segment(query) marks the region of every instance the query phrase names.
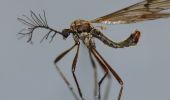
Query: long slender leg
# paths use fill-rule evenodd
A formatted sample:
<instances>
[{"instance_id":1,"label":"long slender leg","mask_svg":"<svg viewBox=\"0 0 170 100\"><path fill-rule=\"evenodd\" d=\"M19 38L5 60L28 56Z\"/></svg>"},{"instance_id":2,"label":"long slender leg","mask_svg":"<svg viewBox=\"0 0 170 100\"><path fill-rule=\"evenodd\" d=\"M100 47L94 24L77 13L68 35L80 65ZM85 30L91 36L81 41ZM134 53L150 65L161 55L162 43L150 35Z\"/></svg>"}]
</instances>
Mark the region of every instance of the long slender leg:
<instances>
[{"instance_id":1,"label":"long slender leg","mask_svg":"<svg viewBox=\"0 0 170 100\"><path fill-rule=\"evenodd\" d=\"M99 86L99 100L101 99L100 87L102 83L108 74L109 70L108 72L108 69L104 63L98 55L97 57L97 54L93 52L93 49L92 52L95 57L100 65L101 65L105 72L104 76L102 77L98 84Z\"/></svg>"},{"instance_id":2,"label":"long slender leg","mask_svg":"<svg viewBox=\"0 0 170 100\"><path fill-rule=\"evenodd\" d=\"M106 86L106 89L104 95L103 100L108 100L109 94L111 87L110 89L112 80L111 77L111 75L109 74L107 75L108 79L108 82Z\"/></svg>"},{"instance_id":3,"label":"long slender leg","mask_svg":"<svg viewBox=\"0 0 170 100\"><path fill-rule=\"evenodd\" d=\"M72 72L76 85L80 96L82 100L84 100L80 87L75 74L75 70L76 66L79 53L79 51L80 43L78 41L78 45L75 57L74 58L72 65Z\"/></svg>"},{"instance_id":4,"label":"long slender leg","mask_svg":"<svg viewBox=\"0 0 170 100\"><path fill-rule=\"evenodd\" d=\"M108 81L108 82L104 96L104 99L102 100L108 100L108 96L110 89L111 81L110 77L111 78L110 74L107 73L109 72L105 72L109 70L106 70L106 69L104 66L105 70L104 68L105 74L101 79L98 84L97 84L97 80L94 81L96 81L95 84L96 84L95 87L96 89L94 90L96 90L95 92L98 93L96 92L97 90L97 87L98 86L99 86L98 89L99 88L98 92L99 91L98 97L97 95L96 93L96 95L98 98L100 100L101 99L101 95L100 88L102 82L107 75ZM95 63L93 58L92 57L91 52L89 49L89 53L91 61L93 66L95 66L94 72L95 70L96 72L96 65L94 65ZM95 76L95 80L96 78L97 76ZM100 65L102 66L101 63ZM96 74L97 75L97 71Z\"/></svg>"},{"instance_id":5,"label":"long slender leg","mask_svg":"<svg viewBox=\"0 0 170 100\"><path fill-rule=\"evenodd\" d=\"M101 60L99 61L103 63L103 66L107 67L109 70L113 75L119 83L121 86L118 97L118 100L120 100L122 94L123 88L123 82L121 78L119 76L111 67L104 59L98 52L95 48L92 48L92 52L96 58L96 59Z\"/></svg>"},{"instance_id":6,"label":"long slender leg","mask_svg":"<svg viewBox=\"0 0 170 100\"><path fill-rule=\"evenodd\" d=\"M89 49L89 55L91 63L93 68L94 74L94 100L98 100L98 82L97 71L95 62L91 54L91 51Z\"/></svg>"},{"instance_id":7,"label":"long slender leg","mask_svg":"<svg viewBox=\"0 0 170 100\"><path fill-rule=\"evenodd\" d=\"M98 84L99 86L99 100L101 99L101 85L106 77L108 77L106 76L110 74L109 73L108 69L106 70L105 70L105 74L104 75L100 80ZM102 67L104 67L103 64ZM105 66L104 70L105 68L106 68Z\"/></svg>"},{"instance_id":8,"label":"long slender leg","mask_svg":"<svg viewBox=\"0 0 170 100\"><path fill-rule=\"evenodd\" d=\"M63 73L57 65L56 66L57 62L58 62L68 53L78 44L73 45L71 48L70 48L59 55L54 61L54 65L55 65L57 70L64 81L71 92L75 98L76 100L80 100L79 99L75 92L73 88Z\"/></svg>"}]
</instances>

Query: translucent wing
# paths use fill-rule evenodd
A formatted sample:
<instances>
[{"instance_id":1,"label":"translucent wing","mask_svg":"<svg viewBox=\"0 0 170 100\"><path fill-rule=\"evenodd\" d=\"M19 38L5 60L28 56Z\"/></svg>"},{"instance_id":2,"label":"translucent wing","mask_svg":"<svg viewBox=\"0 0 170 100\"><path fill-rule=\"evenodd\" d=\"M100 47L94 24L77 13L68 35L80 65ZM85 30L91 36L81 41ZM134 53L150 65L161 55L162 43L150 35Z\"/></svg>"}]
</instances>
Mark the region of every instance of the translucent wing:
<instances>
[{"instance_id":1,"label":"translucent wing","mask_svg":"<svg viewBox=\"0 0 170 100\"><path fill-rule=\"evenodd\" d=\"M100 17L90 21L93 23L97 23L114 24L125 24L134 23L147 20L152 20L160 18L165 18L170 17L170 13L166 12L161 12L164 10L170 9L170 0L147 0L140 2L133 5L125 8L116 12Z\"/></svg>"}]
</instances>

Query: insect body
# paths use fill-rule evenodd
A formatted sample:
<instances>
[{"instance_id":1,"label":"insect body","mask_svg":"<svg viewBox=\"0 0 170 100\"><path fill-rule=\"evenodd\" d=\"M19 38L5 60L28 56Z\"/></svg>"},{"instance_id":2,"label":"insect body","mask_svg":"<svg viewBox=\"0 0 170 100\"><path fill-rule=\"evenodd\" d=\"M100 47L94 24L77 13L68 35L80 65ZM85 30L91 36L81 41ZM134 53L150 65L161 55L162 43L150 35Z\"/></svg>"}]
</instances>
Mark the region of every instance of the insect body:
<instances>
[{"instance_id":1,"label":"insect body","mask_svg":"<svg viewBox=\"0 0 170 100\"><path fill-rule=\"evenodd\" d=\"M91 32L93 28L90 22L85 20L76 20L72 22L70 26L70 30L71 30L76 33L73 34L73 37L76 43L77 42L79 41L79 39L83 41L84 44L88 47L94 46L94 41L93 43L92 37L93 37Z\"/></svg>"},{"instance_id":2,"label":"insect body","mask_svg":"<svg viewBox=\"0 0 170 100\"><path fill-rule=\"evenodd\" d=\"M170 0L145 0L143 1L135 4L113 13L94 19L90 21L82 20L81 19L73 21L70 26L70 28L64 29L61 31L57 31L57 30L50 27L48 26L45 14L45 11L43 15L37 15L33 12L31 10L31 18L30 18L25 15L22 15L26 18L25 19L21 18L18 18L19 21L28 26L29 27L24 29L19 33L23 36L29 36L29 38L27 42L32 42L33 33L35 29L38 29L43 28L48 30L48 33L42 38L41 43L44 39L48 39L52 33L51 40L52 41L56 34L60 34L65 39L71 34L72 34L75 44L71 47L59 55L54 61L57 70L61 76L75 98L77 100L79 100L79 97L83 100L85 99L81 90L77 79L75 74L75 70L79 53L80 41L82 41L89 51L89 55L92 65L93 66L95 75L94 74L95 86L94 99L97 100L101 100L101 92L100 88L105 78L108 78L110 81L110 74L112 74L121 86L119 91L118 100L122 99L121 98L122 93L123 89L123 82L122 80L116 72L107 62L96 49L96 45L95 44L94 39L98 39L106 45L113 48L122 48L131 46L135 46L138 42L140 37L140 32L137 30L124 40L119 42L115 42L108 38L105 34L101 32L101 30L95 28L92 24L94 23L115 24L127 24L139 22L148 20L152 20L160 18L166 18L170 17L170 13L163 12L161 12L170 8ZM74 48L77 47L77 49L72 65L72 73L78 90L79 96L78 96L65 76L57 65L57 61L58 62L68 53ZM104 71L104 75L98 82L97 78L96 69L96 65L94 61L94 57L100 65ZM107 95L105 95L103 100L107 100ZM109 89L109 84L107 89L106 94L108 93Z\"/></svg>"}]
</instances>

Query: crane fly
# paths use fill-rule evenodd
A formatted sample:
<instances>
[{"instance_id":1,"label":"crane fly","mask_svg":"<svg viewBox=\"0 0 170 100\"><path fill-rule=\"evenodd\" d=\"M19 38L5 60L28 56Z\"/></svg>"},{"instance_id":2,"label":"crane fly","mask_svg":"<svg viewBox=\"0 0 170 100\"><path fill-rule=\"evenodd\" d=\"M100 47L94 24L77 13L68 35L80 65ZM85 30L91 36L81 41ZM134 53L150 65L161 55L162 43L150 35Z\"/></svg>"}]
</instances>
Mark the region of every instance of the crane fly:
<instances>
[{"instance_id":1,"label":"crane fly","mask_svg":"<svg viewBox=\"0 0 170 100\"><path fill-rule=\"evenodd\" d=\"M120 85L120 90L117 99L121 100L122 93L123 89L123 82L119 75L116 72L107 62L96 49L96 45L95 44L94 39L98 39L106 45L113 48L122 48L127 47L134 46L138 43L140 36L140 31L136 30L128 37L126 39L119 42L115 42L110 39L102 33L102 30L95 28L93 24L97 23L110 24L128 24L133 23L150 20L153 20L161 18L166 18L170 17L170 13L164 11L170 8L170 0L145 0L130 6L123 9L109 14L92 20L88 20L79 19L72 22L69 28L64 29L61 31L59 31L50 27L47 22L46 17L45 11L43 11L43 15L39 14L37 15L32 11L31 11L30 17L23 15L24 18L18 18L19 21L28 26L28 27L24 29L19 32L22 36L28 36L28 38L27 42L33 43L32 42L32 37L35 29L44 29L48 30L48 33L42 38L41 42L45 39L49 38L50 34L52 34L50 39L51 42L56 35L56 34L60 34L63 38L63 39L67 39L71 33L74 40L74 45L65 51L60 54L54 61L54 65L55 65L57 70L66 84L69 88L76 100L80 100L78 99L81 98L81 100L85 100L77 79L75 73L76 66L79 53L80 41L82 41L89 51L89 55L95 74L96 72L96 64L94 60L94 57L96 60L102 68L104 72L103 76L98 82L97 78L96 80L97 74L93 75L95 76L95 85L94 94L95 100L101 100L101 97L100 88L105 78L108 78L110 81L110 76L113 75L113 77L117 80ZM57 65L58 62L67 54L73 49L77 47L75 56L72 63L72 73L77 89L79 95L77 95L70 83L63 73ZM107 100L108 99L107 92L103 100Z\"/></svg>"}]
</instances>

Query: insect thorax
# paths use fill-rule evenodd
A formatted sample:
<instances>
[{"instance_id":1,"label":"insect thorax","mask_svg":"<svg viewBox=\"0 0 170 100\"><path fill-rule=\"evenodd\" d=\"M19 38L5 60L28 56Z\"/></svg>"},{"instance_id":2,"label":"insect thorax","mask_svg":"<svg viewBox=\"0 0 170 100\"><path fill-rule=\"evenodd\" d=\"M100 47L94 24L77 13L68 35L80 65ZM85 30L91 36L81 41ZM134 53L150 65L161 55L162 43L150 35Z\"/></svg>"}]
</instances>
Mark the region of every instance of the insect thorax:
<instances>
[{"instance_id":1,"label":"insect thorax","mask_svg":"<svg viewBox=\"0 0 170 100\"><path fill-rule=\"evenodd\" d=\"M84 44L88 47L90 46L94 46L94 42L92 38L93 37L91 33L90 33L93 28L89 21L83 20L76 20L72 22L70 26L70 29L76 32L77 33L73 34L73 39L74 37L75 42L79 42L77 41L82 40Z\"/></svg>"},{"instance_id":2,"label":"insect thorax","mask_svg":"<svg viewBox=\"0 0 170 100\"><path fill-rule=\"evenodd\" d=\"M81 19L77 20L76 20L71 23L70 28L70 29L79 33L86 32L90 32L92 29L93 28L89 21L83 20L79 20Z\"/></svg>"}]
</instances>

